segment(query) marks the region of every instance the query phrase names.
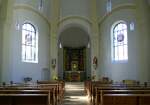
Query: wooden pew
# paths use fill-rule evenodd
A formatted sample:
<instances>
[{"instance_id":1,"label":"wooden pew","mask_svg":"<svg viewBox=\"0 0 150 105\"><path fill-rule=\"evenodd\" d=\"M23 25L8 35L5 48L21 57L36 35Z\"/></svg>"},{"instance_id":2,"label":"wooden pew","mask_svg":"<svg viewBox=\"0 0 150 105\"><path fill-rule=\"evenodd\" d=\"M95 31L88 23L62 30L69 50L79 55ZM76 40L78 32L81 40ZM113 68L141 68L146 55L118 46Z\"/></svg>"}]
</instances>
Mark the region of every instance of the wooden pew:
<instances>
[{"instance_id":1,"label":"wooden pew","mask_svg":"<svg viewBox=\"0 0 150 105\"><path fill-rule=\"evenodd\" d=\"M93 93L92 93L94 98L91 99L93 99L92 102L93 105L149 105L150 101L150 87L148 86L145 87L145 85L131 85L127 86L129 85L119 84L98 84L100 85L95 85Z\"/></svg>"},{"instance_id":2,"label":"wooden pew","mask_svg":"<svg viewBox=\"0 0 150 105\"><path fill-rule=\"evenodd\" d=\"M31 88L13 88L7 87L9 88L1 88L0 91L0 100L4 99L6 99L2 101L4 102L0 101L0 104L4 103L3 104L8 102L7 99L8 97L10 101L8 105L18 105L22 103L22 105L24 105L26 102L26 105L28 104L32 104L30 105L37 103L35 104L44 105L52 105L51 98L51 89L47 89ZM28 102L27 100L28 98Z\"/></svg>"},{"instance_id":3,"label":"wooden pew","mask_svg":"<svg viewBox=\"0 0 150 105\"><path fill-rule=\"evenodd\" d=\"M85 81L84 85L85 83L85 91L87 94L89 98L91 103L93 103L93 99L95 98L95 94L92 93L95 93L95 89L93 88L97 85L102 84L112 84L113 81L111 80L107 77L103 77L98 81L89 81L91 80Z\"/></svg>"},{"instance_id":4,"label":"wooden pew","mask_svg":"<svg viewBox=\"0 0 150 105\"><path fill-rule=\"evenodd\" d=\"M150 83L146 82L143 84L139 84L141 83L137 81L127 80L126 80L121 83L117 83L113 84L111 82L105 83L104 83L101 81L86 81L85 84L85 89L90 99L91 104L94 105L150 105Z\"/></svg>"},{"instance_id":5,"label":"wooden pew","mask_svg":"<svg viewBox=\"0 0 150 105\"><path fill-rule=\"evenodd\" d=\"M95 86L100 85L101 86L103 84L110 84L113 82L108 80L107 81L103 80L101 81L85 81L85 90L88 96L91 103L94 103L95 93L95 88L94 90ZM104 79L105 79L105 78L104 77Z\"/></svg>"},{"instance_id":6,"label":"wooden pew","mask_svg":"<svg viewBox=\"0 0 150 105\"><path fill-rule=\"evenodd\" d=\"M36 105L34 104L39 105L58 105L57 100L58 102L57 98L58 94L57 93L58 89L58 85L54 84L29 84L31 85L27 84L20 85L16 84L18 85L11 84L7 85L6 84L4 85L3 83L3 86L0 86L0 100L4 100L2 101L0 101L0 105ZM28 100L30 101L27 101Z\"/></svg>"},{"instance_id":7,"label":"wooden pew","mask_svg":"<svg viewBox=\"0 0 150 105\"><path fill-rule=\"evenodd\" d=\"M37 81L37 84L41 85L45 85L43 86L48 85L55 85L57 89L55 91L56 103L58 104L62 104L62 102L64 95L65 85L64 81Z\"/></svg>"}]
</instances>

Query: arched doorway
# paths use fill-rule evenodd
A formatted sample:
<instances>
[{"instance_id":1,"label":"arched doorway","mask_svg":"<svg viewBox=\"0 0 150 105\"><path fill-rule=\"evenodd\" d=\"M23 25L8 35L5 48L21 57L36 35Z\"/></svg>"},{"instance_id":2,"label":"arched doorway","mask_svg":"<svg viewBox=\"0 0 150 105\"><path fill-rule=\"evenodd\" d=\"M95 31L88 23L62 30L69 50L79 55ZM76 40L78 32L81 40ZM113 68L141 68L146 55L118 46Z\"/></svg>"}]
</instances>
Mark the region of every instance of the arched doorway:
<instances>
[{"instance_id":1,"label":"arched doorway","mask_svg":"<svg viewBox=\"0 0 150 105\"><path fill-rule=\"evenodd\" d=\"M90 78L91 74L90 65L90 45L90 39L88 33L86 32L81 28L77 26L70 26L61 32L58 39L58 47L59 45L58 52L58 77L66 81L83 81L89 78Z\"/></svg>"}]
</instances>

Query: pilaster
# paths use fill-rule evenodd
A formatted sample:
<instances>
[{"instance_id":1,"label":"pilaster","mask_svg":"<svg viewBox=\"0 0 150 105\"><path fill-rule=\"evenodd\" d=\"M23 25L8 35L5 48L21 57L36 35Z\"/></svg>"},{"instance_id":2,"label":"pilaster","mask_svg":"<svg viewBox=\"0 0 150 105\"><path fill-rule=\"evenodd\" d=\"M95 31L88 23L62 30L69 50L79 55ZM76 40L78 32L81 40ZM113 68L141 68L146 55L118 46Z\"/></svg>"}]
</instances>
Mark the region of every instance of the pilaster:
<instances>
[{"instance_id":1,"label":"pilaster","mask_svg":"<svg viewBox=\"0 0 150 105\"><path fill-rule=\"evenodd\" d=\"M92 75L91 73L92 76L90 76L96 78L93 80L97 80L98 78L98 62L97 62L97 67L95 68L93 64L93 58L96 57L97 59L97 61L98 61L99 55L99 29L98 24L97 11L96 0L89 0L92 2L90 3L91 5L90 18L92 22L91 31L91 59L92 57L91 61L92 59L91 64L92 66L91 67L92 73L91 71Z\"/></svg>"},{"instance_id":2,"label":"pilaster","mask_svg":"<svg viewBox=\"0 0 150 105\"><path fill-rule=\"evenodd\" d=\"M6 5L5 6L2 12L4 12L4 15L7 15L3 17L6 19L4 19L3 26L3 37L1 38L3 38L2 42L3 40L2 45L2 71L1 75L2 79L1 80L5 82L9 82L12 78L12 70L11 72L12 68L11 70L12 64L13 62L12 61L11 50L12 52L11 41L12 26L13 28L12 24L13 20L13 10L14 0L6 0L1 2L5 4L2 5Z\"/></svg>"},{"instance_id":3,"label":"pilaster","mask_svg":"<svg viewBox=\"0 0 150 105\"><path fill-rule=\"evenodd\" d=\"M149 31L150 26L149 22L150 23L149 17L150 19L149 11L149 7L147 2L145 1L147 0L136 0L136 6L137 6L136 10L137 8L136 12L138 33L139 39L138 41L141 42L137 45L139 48L139 58L138 60L140 65L139 74L138 72L139 76L138 78L143 82L147 81L148 79L150 80L149 76L150 74L149 70L150 68L150 64L149 66L147 62L149 62L150 60L149 61L150 56L148 52L149 52L149 50L150 46L149 48L150 41L149 43L150 38L149 33L150 35L150 29Z\"/></svg>"},{"instance_id":4,"label":"pilaster","mask_svg":"<svg viewBox=\"0 0 150 105\"><path fill-rule=\"evenodd\" d=\"M54 79L56 77L58 77L58 49L57 38L58 26L60 11L59 1L60 2L59 0L53 0L50 2L52 2L51 8L52 12L51 10L52 16L51 26L50 37L50 58L51 56L50 60L50 64L51 76L50 75L51 79ZM53 61L53 65L52 63Z\"/></svg>"}]
</instances>

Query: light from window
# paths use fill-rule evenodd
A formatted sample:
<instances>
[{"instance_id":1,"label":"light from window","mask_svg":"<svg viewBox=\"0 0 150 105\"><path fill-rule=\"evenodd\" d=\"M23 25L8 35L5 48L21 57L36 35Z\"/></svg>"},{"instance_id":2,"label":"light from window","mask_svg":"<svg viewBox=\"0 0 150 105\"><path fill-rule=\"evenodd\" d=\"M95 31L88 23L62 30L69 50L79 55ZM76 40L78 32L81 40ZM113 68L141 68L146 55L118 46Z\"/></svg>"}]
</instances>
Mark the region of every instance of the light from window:
<instances>
[{"instance_id":1,"label":"light from window","mask_svg":"<svg viewBox=\"0 0 150 105\"><path fill-rule=\"evenodd\" d=\"M113 27L112 34L112 57L113 61L127 61L128 59L128 46L127 31L127 25L123 22L121 22L117 24Z\"/></svg>"},{"instance_id":2,"label":"light from window","mask_svg":"<svg viewBox=\"0 0 150 105\"><path fill-rule=\"evenodd\" d=\"M39 63L38 62L38 37L36 33L36 31L33 25L29 23L25 23L24 25L23 23L22 30L22 62Z\"/></svg>"}]
</instances>

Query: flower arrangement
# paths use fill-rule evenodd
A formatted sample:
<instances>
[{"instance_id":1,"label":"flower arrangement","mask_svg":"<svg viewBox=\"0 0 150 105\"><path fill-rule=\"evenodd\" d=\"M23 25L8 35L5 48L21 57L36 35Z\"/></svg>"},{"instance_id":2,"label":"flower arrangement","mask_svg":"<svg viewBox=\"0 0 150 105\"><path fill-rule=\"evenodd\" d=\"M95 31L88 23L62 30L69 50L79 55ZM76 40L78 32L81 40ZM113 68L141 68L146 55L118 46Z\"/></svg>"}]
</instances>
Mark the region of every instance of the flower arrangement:
<instances>
[{"instance_id":1,"label":"flower arrangement","mask_svg":"<svg viewBox=\"0 0 150 105\"><path fill-rule=\"evenodd\" d=\"M92 80L95 80L96 76L97 75L93 75L92 78Z\"/></svg>"},{"instance_id":2,"label":"flower arrangement","mask_svg":"<svg viewBox=\"0 0 150 105\"><path fill-rule=\"evenodd\" d=\"M55 74L52 79L54 80L58 80L58 78Z\"/></svg>"}]
</instances>

